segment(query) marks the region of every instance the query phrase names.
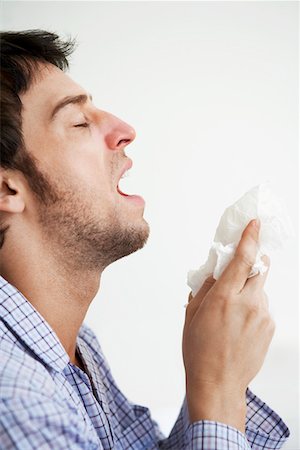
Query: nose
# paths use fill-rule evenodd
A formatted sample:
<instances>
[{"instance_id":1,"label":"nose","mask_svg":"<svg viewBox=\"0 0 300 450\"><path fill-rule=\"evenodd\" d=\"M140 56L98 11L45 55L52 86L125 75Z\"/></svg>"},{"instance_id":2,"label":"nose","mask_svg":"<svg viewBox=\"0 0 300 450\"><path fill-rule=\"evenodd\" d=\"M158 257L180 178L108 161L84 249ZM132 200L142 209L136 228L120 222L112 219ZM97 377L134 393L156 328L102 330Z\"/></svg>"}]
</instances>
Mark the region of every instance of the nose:
<instances>
[{"instance_id":1,"label":"nose","mask_svg":"<svg viewBox=\"0 0 300 450\"><path fill-rule=\"evenodd\" d=\"M109 149L114 150L118 150L123 148L129 144L135 139L136 135L134 128L115 116L105 111L106 118L104 127L106 127L104 137L105 135L105 142Z\"/></svg>"}]
</instances>

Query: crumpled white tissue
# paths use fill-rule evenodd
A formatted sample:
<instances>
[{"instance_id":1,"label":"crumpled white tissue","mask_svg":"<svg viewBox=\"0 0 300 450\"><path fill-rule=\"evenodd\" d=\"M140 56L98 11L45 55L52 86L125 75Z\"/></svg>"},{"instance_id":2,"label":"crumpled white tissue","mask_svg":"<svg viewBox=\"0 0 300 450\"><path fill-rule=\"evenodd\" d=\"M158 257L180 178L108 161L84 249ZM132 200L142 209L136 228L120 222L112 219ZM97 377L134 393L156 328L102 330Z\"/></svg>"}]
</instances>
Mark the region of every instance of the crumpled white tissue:
<instances>
[{"instance_id":1,"label":"crumpled white tissue","mask_svg":"<svg viewBox=\"0 0 300 450\"><path fill-rule=\"evenodd\" d=\"M259 236L258 251L255 263L249 275L249 278L259 273L264 273L267 269L261 258L265 254L269 255L274 250L282 249L290 237L294 236L294 232L291 220L288 215L285 207L279 199L272 191L269 183L263 183L253 188L247 192L236 202L226 209L220 220L206 263L197 270L190 270L188 273L188 285L192 290L193 297L202 286L205 280L211 275L217 280L231 260L232 260L243 231L249 222L253 219L259 218L261 223Z\"/></svg>"}]
</instances>

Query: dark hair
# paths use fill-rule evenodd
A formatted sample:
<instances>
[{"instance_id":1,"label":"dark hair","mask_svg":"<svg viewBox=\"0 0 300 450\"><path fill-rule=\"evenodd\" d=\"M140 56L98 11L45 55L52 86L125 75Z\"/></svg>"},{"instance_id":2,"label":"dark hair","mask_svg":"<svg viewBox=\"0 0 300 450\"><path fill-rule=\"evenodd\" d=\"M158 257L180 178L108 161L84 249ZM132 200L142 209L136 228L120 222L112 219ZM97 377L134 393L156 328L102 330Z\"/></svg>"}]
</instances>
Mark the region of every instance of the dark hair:
<instances>
[{"instance_id":1,"label":"dark hair","mask_svg":"<svg viewBox=\"0 0 300 450\"><path fill-rule=\"evenodd\" d=\"M26 151L22 133L22 121L21 117L22 105L19 95L26 92L35 78L40 63L51 63L63 71L69 68L68 58L75 48L75 41L70 39L63 41L56 34L42 30L36 29L21 31L9 31L0 33L0 51L1 55L0 68L1 97L0 118L0 168L18 170L24 174L30 187L40 200L46 203L49 184L47 180L38 169L34 157ZM7 228L0 229L0 249L4 242L4 233Z\"/></svg>"}]
</instances>

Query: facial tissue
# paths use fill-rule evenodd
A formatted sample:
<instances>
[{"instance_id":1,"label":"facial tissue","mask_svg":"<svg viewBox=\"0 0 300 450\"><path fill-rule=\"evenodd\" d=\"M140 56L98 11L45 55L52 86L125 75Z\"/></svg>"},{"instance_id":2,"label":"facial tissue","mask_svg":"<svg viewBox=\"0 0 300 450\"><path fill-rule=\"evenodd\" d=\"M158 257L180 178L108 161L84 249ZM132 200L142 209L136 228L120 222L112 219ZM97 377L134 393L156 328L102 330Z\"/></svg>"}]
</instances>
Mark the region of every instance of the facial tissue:
<instances>
[{"instance_id":1,"label":"facial tissue","mask_svg":"<svg viewBox=\"0 0 300 450\"><path fill-rule=\"evenodd\" d=\"M240 199L226 209L221 218L215 234L214 240L210 249L206 263L197 270L190 270L188 273L188 285L192 290L192 295L195 295L208 277L212 275L214 279L218 279L228 264L232 260L243 231L249 222L253 219L259 218L261 223L259 237L258 250L256 260L249 275L249 278L259 273L264 273L267 269L262 260L261 257L275 250L282 249L289 238L294 235L293 226L284 206L272 191L268 182L254 187L243 195Z\"/></svg>"}]
</instances>

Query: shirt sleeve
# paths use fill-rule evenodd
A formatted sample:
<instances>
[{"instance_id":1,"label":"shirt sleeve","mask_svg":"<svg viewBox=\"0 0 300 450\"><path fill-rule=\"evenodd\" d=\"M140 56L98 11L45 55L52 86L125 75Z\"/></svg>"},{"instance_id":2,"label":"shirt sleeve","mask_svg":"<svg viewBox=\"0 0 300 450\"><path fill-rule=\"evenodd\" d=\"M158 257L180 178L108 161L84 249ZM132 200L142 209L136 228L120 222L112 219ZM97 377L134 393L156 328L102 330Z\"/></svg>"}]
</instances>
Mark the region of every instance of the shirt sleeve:
<instances>
[{"instance_id":1,"label":"shirt sleeve","mask_svg":"<svg viewBox=\"0 0 300 450\"><path fill-rule=\"evenodd\" d=\"M252 393L248 387L246 395L247 395L247 407L246 430L247 439L252 449L267 449L265 450L279 449L283 446L290 434L290 432L288 428L281 418L265 403Z\"/></svg>"},{"instance_id":2,"label":"shirt sleeve","mask_svg":"<svg viewBox=\"0 0 300 450\"><path fill-rule=\"evenodd\" d=\"M89 435L88 430L81 418L76 412L71 410L63 404L38 393L27 392L22 396L1 399L0 404L0 446L1 450L97 450L103 450L101 443L92 441Z\"/></svg>"},{"instance_id":3,"label":"shirt sleeve","mask_svg":"<svg viewBox=\"0 0 300 450\"><path fill-rule=\"evenodd\" d=\"M179 416L168 438L159 441L159 449L166 450L176 450L174 449L188 450L250 450L251 448L247 440L245 435L238 430L228 425L214 421L204 420L192 423L189 420L186 399L184 400Z\"/></svg>"},{"instance_id":4,"label":"shirt sleeve","mask_svg":"<svg viewBox=\"0 0 300 450\"><path fill-rule=\"evenodd\" d=\"M159 448L163 450L179 449L190 450L247 450L251 449L256 450L267 450L280 449L284 444L290 434L288 428L277 414L256 396L248 388L246 393L247 403L246 434L241 433L240 431L230 426L223 423L205 420L191 423L189 421L186 399L185 399L177 420L168 438L159 441Z\"/></svg>"},{"instance_id":5,"label":"shirt sleeve","mask_svg":"<svg viewBox=\"0 0 300 450\"><path fill-rule=\"evenodd\" d=\"M109 390L116 408L116 413L121 429L121 439L123 443L123 448L144 448L148 450L247 450L267 450L280 449L290 435L288 428L276 413L247 388L246 394L247 406L246 429L245 434L235 428L223 423L206 420L190 423L188 413L187 404L185 398L176 422L171 431L169 437L164 437L160 430L158 424L152 419L148 409L138 405L133 405L124 395L118 387L113 377L96 338L94 338L95 351L100 359L99 363L104 372L104 376L107 380Z\"/></svg>"}]
</instances>

